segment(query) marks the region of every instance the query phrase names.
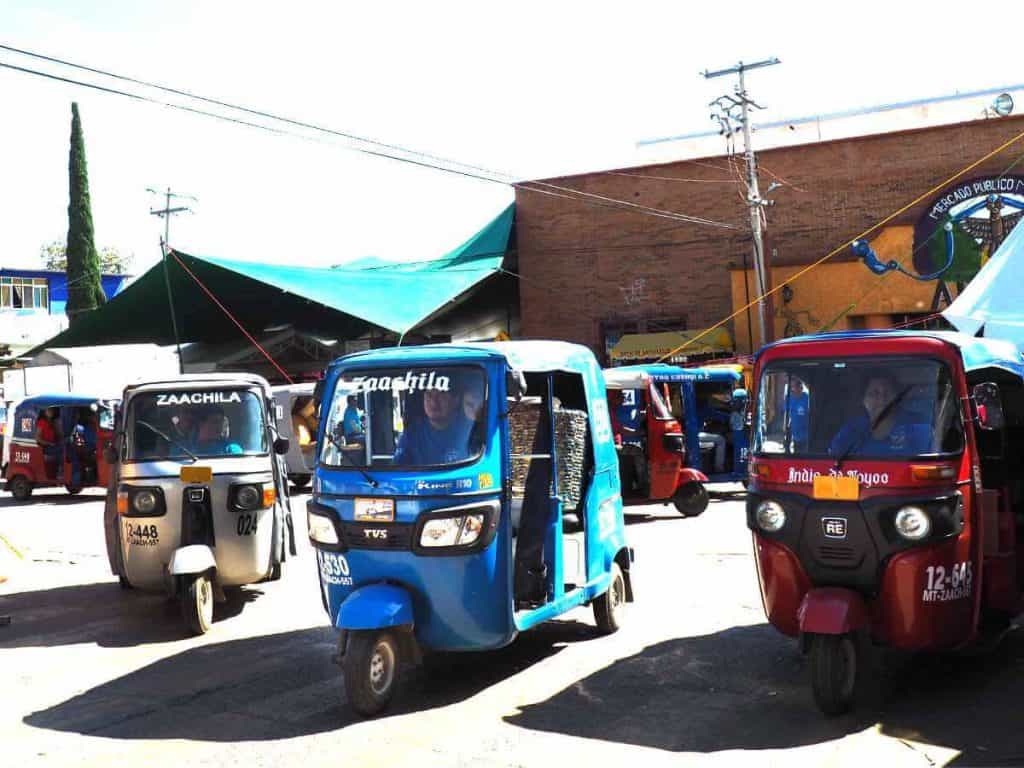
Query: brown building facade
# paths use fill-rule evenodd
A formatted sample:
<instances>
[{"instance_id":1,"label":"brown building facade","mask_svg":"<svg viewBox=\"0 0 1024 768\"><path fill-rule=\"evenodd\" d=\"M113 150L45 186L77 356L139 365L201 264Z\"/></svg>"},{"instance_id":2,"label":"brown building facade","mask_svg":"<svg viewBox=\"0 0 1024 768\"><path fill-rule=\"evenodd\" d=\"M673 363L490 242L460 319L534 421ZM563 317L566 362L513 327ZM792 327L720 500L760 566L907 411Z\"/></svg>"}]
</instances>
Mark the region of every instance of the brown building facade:
<instances>
[{"instance_id":1,"label":"brown building facade","mask_svg":"<svg viewBox=\"0 0 1024 768\"><path fill-rule=\"evenodd\" d=\"M586 344L606 360L623 334L700 331L730 316L756 295L751 278L744 284L752 252L741 157L722 156L545 180L547 195L530 183L516 189L516 208L522 335L527 338L558 338ZM1024 138L946 185L947 179L1024 131L1024 117L1015 116L758 151L761 190L776 182L767 216L766 245L775 286L934 188L924 199L867 236L882 260L896 259L908 267L928 254L928 235L948 215L994 193L1024 197ZM775 334L889 325L929 314L936 283L919 283L897 272L875 277L845 247L834 258L795 281L774 297ZM743 310L727 325L739 354L760 346L756 320ZM732 228L647 215L596 196L726 224ZM1016 221L1013 207L1000 211L1007 231ZM573 198L570 189L593 194L587 201Z\"/></svg>"}]
</instances>

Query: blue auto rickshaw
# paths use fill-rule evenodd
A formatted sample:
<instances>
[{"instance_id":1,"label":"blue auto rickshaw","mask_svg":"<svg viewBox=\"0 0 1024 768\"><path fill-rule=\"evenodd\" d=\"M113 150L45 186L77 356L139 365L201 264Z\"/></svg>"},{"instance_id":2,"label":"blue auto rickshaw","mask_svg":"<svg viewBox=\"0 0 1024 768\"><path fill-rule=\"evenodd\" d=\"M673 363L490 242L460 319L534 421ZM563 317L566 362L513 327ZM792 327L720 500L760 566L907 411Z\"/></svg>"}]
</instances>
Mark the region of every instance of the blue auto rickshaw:
<instances>
[{"instance_id":1,"label":"blue auto rickshaw","mask_svg":"<svg viewBox=\"0 0 1024 768\"><path fill-rule=\"evenodd\" d=\"M323 387L313 496L308 505L309 540L316 551L323 604L339 634L339 652L348 700L361 715L376 715L396 696L402 664L420 662L424 652L496 649L509 644L520 632L581 605L592 604L599 630L613 633L623 621L623 604L633 599L630 571L632 552L626 545L618 469L601 369L586 347L559 342L506 342L378 349L342 357L328 368ZM344 424L364 426L358 435Z\"/></svg>"}]
</instances>

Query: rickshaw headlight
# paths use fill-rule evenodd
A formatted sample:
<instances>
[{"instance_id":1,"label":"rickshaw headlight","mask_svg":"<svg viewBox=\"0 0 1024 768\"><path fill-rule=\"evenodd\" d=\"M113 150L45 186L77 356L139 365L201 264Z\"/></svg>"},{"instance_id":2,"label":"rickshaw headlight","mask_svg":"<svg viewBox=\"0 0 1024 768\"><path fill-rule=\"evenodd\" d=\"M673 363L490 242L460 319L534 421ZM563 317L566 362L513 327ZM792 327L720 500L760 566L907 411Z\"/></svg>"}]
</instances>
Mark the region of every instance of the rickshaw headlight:
<instances>
[{"instance_id":1,"label":"rickshaw headlight","mask_svg":"<svg viewBox=\"0 0 1024 768\"><path fill-rule=\"evenodd\" d=\"M320 544L329 545L338 545L339 541L333 521L327 517L308 510L308 533L310 540Z\"/></svg>"},{"instance_id":2,"label":"rickshaw headlight","mask_svg":"<svg viewBox=\"0 0 1024 768\"><path fill-rule=\"evenodd\" d=\"M478 540L483 530L485 516L481 514L469 514L455 517L438 518L427 521L423 526L420 538L420 545L424 547L446 547L471 545Z\"/></svg>"},{"instance_id":3,"label":"rickshaw headlight","mask_svg":"<svg viewBox=\"0 0 1024 768\"><path fill-rule=\"evenodd\" d=\"M249 484L234 487L234 505L239 509L248 511L263 507L263 495L262 486L258 485Z\"/></svg>"},{"instance_id":4,"label":"rickshaw headlight","mask_svg":"<svg viewBox=\"0 0 1024 768\"><path fill-rule=\"evenodd\" d=\"M784 508L778 502L770 500L764 500L758 506L756 512L756 520L758 527L767 532L773 533L779 531L784 525L786 521L786 516Z\"/></svg>"},{"instance_id":5,"label":"rickshaw headlight","mask_svg":"<svg viewBox=\"0 0 1024 768\"><path fill-rule=\"evenodd\" d=\"M897 512L894 521L897 532L906 539L914 541L924 539L930 533L931 525L930 517L922 508L914 506L904 506Z\"/></svg>"},{"instance_id":6,"label":"rickshaw headlight","mask_svg":"<svg viewBox=\"0 0 1024 768\"><path fill-rule=\"evenodd\" d=\"M132 506L137 513L143 515L148 515L153 513L157 508L159 501L156 493L151 490L145 489L135 492L132 496Z\"/></svg>"}]
</instances>

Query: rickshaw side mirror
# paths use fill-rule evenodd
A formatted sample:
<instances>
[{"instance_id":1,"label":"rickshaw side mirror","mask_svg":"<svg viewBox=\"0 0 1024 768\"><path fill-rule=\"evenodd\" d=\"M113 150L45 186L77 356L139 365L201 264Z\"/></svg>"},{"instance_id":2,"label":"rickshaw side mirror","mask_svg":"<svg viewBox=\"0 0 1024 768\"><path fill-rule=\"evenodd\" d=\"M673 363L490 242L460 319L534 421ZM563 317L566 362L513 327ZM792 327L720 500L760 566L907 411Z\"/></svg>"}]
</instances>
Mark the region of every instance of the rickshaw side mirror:
<instances>
[{"instance_id":1,"label":"rickshaw side mirror","mask_svg":"<svg viewBox=\"0 0 1024 768\"><path fill-rule=\"evenodd\" d=\"M285 437L277 437L274 441L273 447L276 454L280 455L284 455L288 453L290 446L290 440Z\"/></svg>"},{"instance_id":2,"label":"rickshaw side mirror","mask_svg":"<svg viewBox=\"0 0 1024 768\"><path fill-rule=\"evenodd\" d=\"M1002 429L1004 424L1004 415L998 385L991 382L984 382L974 386L973 395L979 428L988 431Z\"/></svg>"},{"instance_id":3,"label":"rickshaw side mirror","mask_svg":"<svg viewBox=\"0 0 1024 768\"><path fill-rule=\"evenodd\" d=\"M527 387L525 376L522 371L513 369L508 371L506 378L506 382L507 396L513 398L517 401L521 399L526 393Z\"/></svg>"}]
</instances>

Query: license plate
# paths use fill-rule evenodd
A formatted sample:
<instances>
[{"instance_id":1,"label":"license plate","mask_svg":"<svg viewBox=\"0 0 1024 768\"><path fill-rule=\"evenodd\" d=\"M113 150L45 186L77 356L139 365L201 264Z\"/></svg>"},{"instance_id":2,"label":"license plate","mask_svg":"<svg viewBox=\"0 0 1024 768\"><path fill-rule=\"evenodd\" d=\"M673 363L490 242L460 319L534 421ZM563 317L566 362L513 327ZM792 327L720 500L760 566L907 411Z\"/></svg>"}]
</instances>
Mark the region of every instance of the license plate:
<instances>
[{"instance_id":1,"label":"license plate","mask_svg":"<svg viewBox=\"0 0 1024 768\"><path fill-rule=\"evenodd\" d=\"M182 466L180 472L180 478L183 482L190 483L212 483L212 467L206 466Z\"/></svg>"},{"instance_id":2,"label":"license plate","mask_svg":"<svg viewBox=\"0 0 1024 768\"><path fill-rule=\"evenodd\" d=\"M394 500L381 498L355 498L354 517L355 521L380 522L392 522L394 518Z\"/></svg>"},{"instance_id":3,"label":"license plate","mask_svg":"<svg viewBox=\"0 0 1024 768\"><path fill-rule=\"evenodd\" d=\"M814 477L813 490L813 498L825 500L845 500L854 501L859 499L859 482L856 477L844 476L837 477L820 475Z\"/></svg>"}]
</instances>

